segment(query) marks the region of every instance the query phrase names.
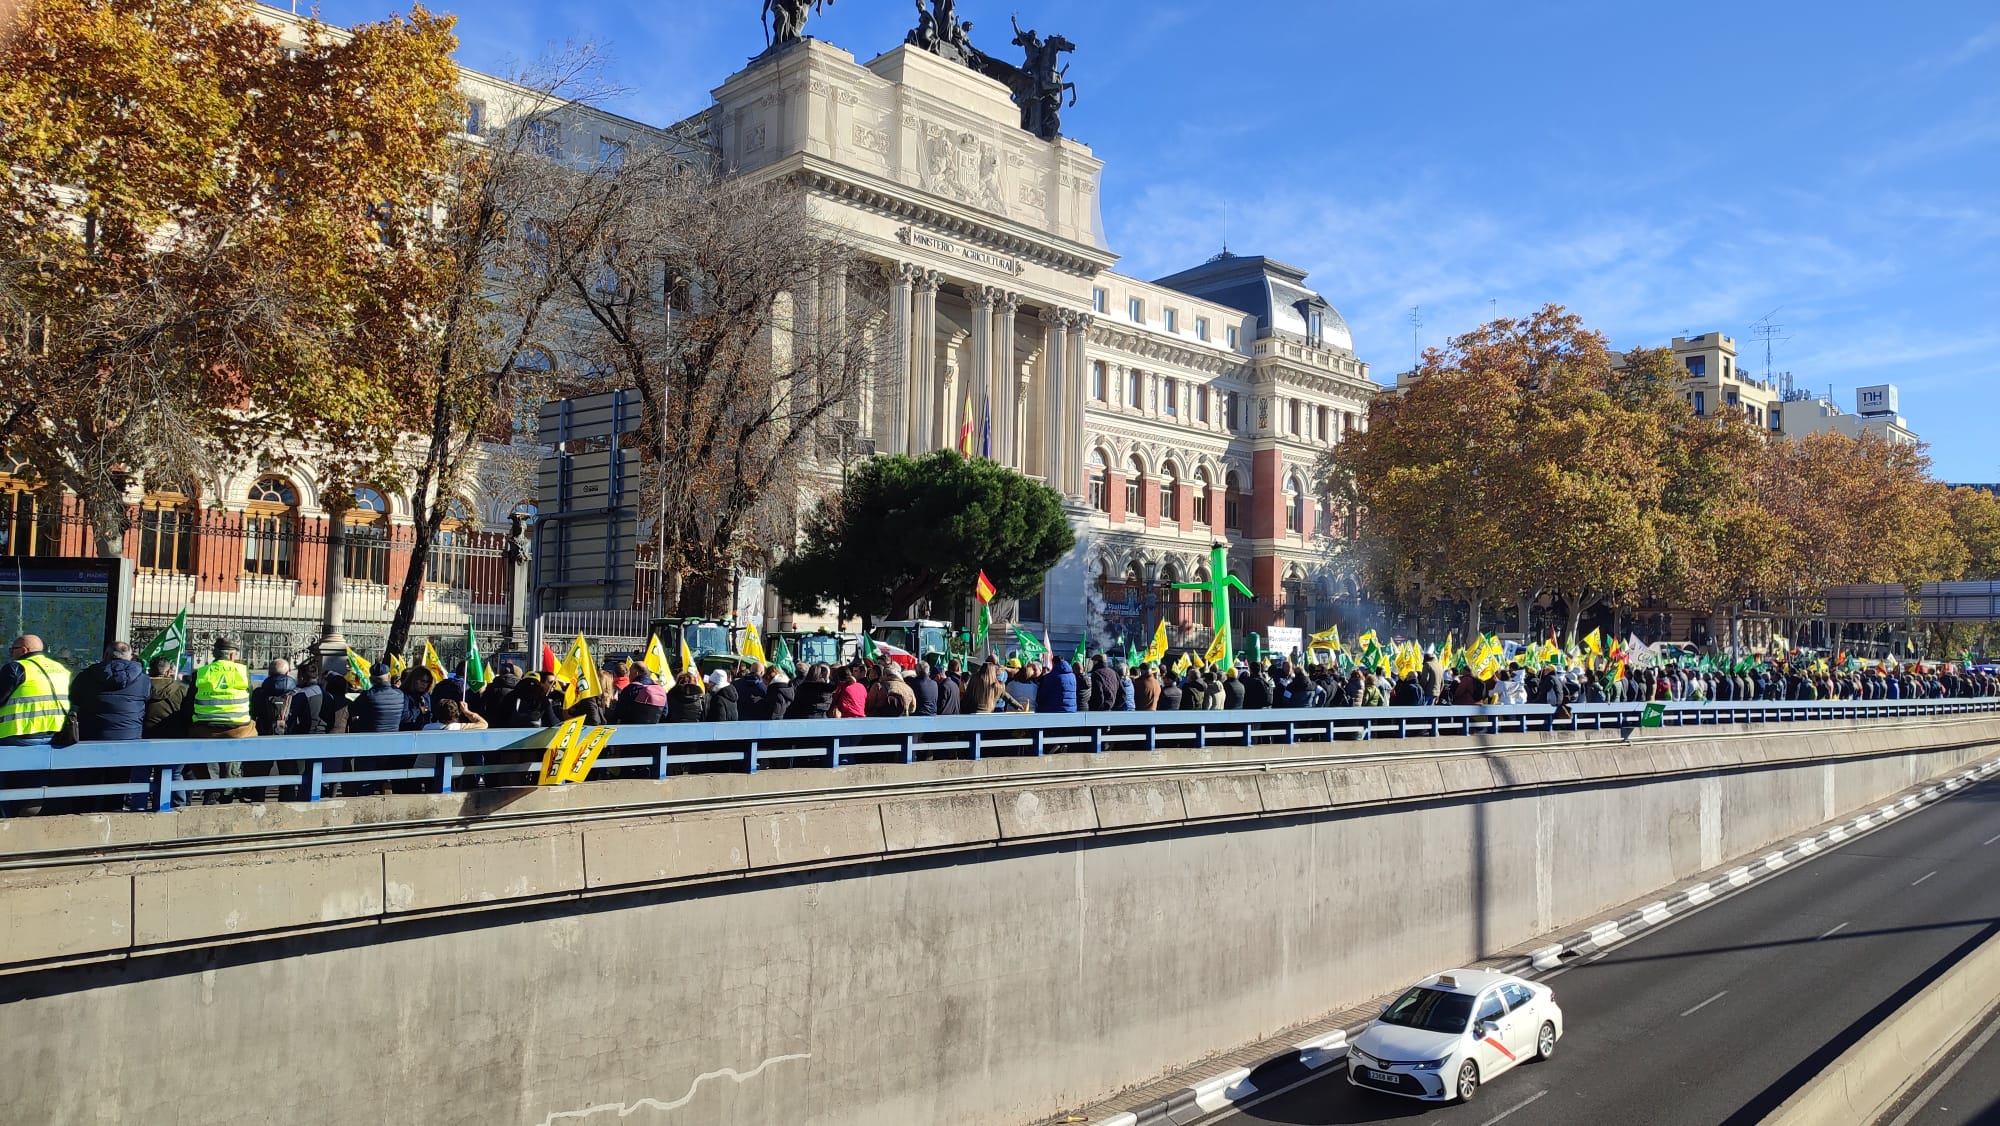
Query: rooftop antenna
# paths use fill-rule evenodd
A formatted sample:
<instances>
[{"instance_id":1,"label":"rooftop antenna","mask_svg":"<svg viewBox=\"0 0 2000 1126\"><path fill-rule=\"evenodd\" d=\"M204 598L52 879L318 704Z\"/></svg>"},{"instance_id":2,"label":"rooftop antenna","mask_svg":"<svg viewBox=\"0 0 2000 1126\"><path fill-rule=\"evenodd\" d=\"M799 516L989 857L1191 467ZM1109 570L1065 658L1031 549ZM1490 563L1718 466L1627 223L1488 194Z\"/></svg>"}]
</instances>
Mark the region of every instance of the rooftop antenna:
<instances>
[{"instance_id":1,"label":"rooftop antenna","mask_svg":"<svg viewBox=\"0 0 2000 1126\"><path fill-rule=\"evenodd\" d=\"M1423 324L1420 311L1420 305L1413 305L1407 317L1412 326L1413 350L1413 356L1412 373L1416 371L1420 365L1420 351L1419 334Z\"/></svg>"},{"instance_id":2,"label":"rooftop antenna","mask_svg":"<svg viewBox=\"0 0 2000 1126\"><path fill-rule=\"evenodd\" d=\"M1781 335L1785 326L1773 323L1772 318L1779 309L1775 308L1753 324L1753 338L1763 341L1766 354L1765 379L1769 383L1773 378L1773 343L1789 341L1790 337Z\"/></svg>"}]
</instances>

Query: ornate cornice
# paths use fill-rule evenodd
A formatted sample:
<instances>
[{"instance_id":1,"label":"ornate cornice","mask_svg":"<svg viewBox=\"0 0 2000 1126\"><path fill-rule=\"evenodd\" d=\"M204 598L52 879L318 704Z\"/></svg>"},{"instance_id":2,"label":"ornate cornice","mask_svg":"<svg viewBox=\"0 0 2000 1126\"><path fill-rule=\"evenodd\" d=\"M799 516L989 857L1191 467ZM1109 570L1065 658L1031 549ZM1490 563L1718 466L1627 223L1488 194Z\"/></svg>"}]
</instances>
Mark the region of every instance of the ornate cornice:
<instances>
[{"instance_id":1,"label":"ornate cornice","mask_svg":"<svg viewBox=\"0 0 2000 1126\"><path fill-rule=\"evenodd\" d=\"M787 174L803 182L810 190L876 213L942 233L974 240L991 249L1082 278L1094 278L1118 260L1116 253L1068 240L1003 219L983 217L910 186L876 178L802 154Z\"/></svg>"},{"instance_id":2,"label":"ornate cornice","mask_svg":"<svg viewBox=\"0 0 2000 1126\"><path fill-rule=\"evenodd\" d=\"M1139 359L1161 364L1169 364L1213 375L1248 374L1250 358L1189 345L1111 321L1098 321L1092 327L1089 339L1093 345Z\"/></svg>"}]
</instances>

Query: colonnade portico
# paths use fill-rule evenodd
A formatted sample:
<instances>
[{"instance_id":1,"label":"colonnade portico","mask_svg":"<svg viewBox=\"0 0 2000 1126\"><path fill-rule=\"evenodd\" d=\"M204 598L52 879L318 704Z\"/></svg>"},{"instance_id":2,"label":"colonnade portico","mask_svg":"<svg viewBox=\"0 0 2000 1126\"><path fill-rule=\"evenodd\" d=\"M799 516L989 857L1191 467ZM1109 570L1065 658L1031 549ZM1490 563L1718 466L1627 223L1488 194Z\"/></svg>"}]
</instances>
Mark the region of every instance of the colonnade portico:
<instances>
[{"instance_id":1,"label":"colonnade portico","mask_svg":"<svg viewBox=\"0 0 2000 1126\"><path fill-rule=\"evenodd\" d=\"M1044 479L1068 497L1079 494L1083 422L1082 354L1089 316L988 281L954 276L915 262L886 264L889 331L895 334L895 346L883 352L887 378L879 391L894 403L874 413L880 449L915 454L957 446L968 402L973 420L975 453L983 453L990 440L990 460Z\"/></svg>"}]
</instances>

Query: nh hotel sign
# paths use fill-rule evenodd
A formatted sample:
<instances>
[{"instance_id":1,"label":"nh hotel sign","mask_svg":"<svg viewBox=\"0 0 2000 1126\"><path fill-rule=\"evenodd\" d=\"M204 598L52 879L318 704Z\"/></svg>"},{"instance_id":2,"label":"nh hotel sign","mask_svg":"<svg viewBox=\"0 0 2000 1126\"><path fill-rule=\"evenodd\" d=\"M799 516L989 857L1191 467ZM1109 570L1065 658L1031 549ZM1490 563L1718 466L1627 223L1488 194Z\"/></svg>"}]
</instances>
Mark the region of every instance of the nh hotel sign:
<instances>
[{"instance_id":1,"label":"nh hotel sign","mask_svg":"<svg viewBox=\"0 0 2000 1126\"><path fill-rule=\"evenodd\" d=\"M1023 271L1020 262L1016 259L953 241L904 226L896 232L897 238L905 244L926 249L948 256L960 258L990 269L1011 275L1018 275Z\"/></svg>"}]
</instances>

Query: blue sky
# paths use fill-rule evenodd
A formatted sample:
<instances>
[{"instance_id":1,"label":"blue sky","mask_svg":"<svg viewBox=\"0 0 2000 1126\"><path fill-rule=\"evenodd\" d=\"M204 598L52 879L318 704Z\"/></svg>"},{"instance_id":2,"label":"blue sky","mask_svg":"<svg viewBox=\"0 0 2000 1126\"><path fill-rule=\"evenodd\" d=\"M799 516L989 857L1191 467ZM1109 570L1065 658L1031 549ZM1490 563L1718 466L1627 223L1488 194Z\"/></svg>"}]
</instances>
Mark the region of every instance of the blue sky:
<instances>
[{"instance_id":1,"label":"blue sky","mask_svg":"<svg viewBox=\"0 0 2000 1126\"><path fill-rule=\"evenodd\" d=\"M1490 317L1560 301L1625 348L1716 329L1734 337L1753 373L1765 367L1751 324L1776 309L1775 366L1852 410L1855 386L1891 381L1945 480L2000 481L2000 11L1990 0L1939 0L1911 6L1791 0L1651 4L1464 0L1161 0L1148 4L1038 0L958 0L982 48L1010 58L1008 16L1079 43L1070 74L1082 97L1064 127L1106 161L1103 215L1122 271L1152 278L1203 260L1223 246L1298 264L1352 322L1358 351L1385 383L1411 363L1410 306L1421 306L1423 344L1435 344ZM591 41L604 51L615 110L659 124L699 110L715 85L763 47L757 0L435 0L461 17L462 62L502 73L568 41ZM897 44L915 19L910 0L838 0L812 21L812 32L866 59ZM346 24L393 10L388 0L325 0L323 18Z\"/></svg>"}]
</instances>

